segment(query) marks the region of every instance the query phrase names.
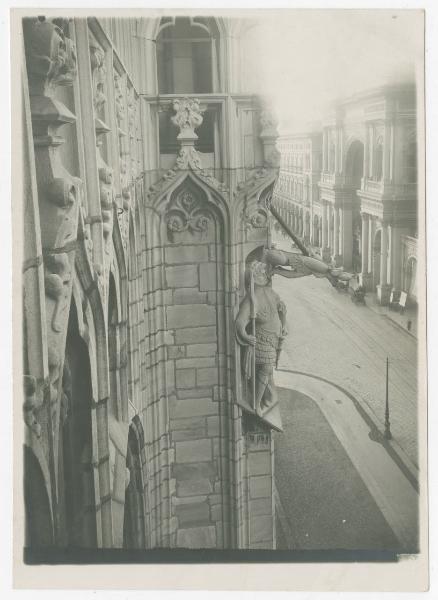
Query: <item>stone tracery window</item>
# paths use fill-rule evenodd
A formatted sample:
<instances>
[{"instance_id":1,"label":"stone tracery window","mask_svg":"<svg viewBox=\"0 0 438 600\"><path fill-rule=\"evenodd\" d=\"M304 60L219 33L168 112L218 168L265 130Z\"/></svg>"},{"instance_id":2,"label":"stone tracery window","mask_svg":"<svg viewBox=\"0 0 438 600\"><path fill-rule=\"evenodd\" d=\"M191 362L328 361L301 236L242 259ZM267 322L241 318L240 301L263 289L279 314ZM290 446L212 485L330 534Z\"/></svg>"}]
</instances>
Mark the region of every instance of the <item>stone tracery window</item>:
<instances>
[{"instance_id":1,"label":"stone tracery window","mask_svg":"<svg viewBox=\"0 0 438 600\"><path fill-rule=\"evenodd\" d=\"M211 93L218 90L219 84L218 54L219 46L219 33L214 19L195 17L168 17L161 20L159 33L156 41L157 47L157 62L158 88L159 94L202 93Z\"/></svg>"}]
</instances>

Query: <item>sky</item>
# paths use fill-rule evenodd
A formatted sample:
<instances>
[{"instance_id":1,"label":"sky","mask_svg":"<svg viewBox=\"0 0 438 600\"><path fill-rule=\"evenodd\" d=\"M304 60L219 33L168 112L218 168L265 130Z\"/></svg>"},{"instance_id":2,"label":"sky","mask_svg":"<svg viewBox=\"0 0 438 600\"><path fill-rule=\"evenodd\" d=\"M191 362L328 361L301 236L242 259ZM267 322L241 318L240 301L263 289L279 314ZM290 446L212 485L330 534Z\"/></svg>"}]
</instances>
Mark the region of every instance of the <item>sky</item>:
<instances>
[{"instance_id":1,"label":"sky","mask_svg":"<svg viewBox=\"0 0 438 600\"><path fill-rule=\"evenodd\" d=\"M379 10L333 10L329 11L309 10L292 10L279 13L275 11L258 20L247 33L247 49L250 59L246 62L245 73L248 89L270 96L280 121L280 133L303 131L309 121L318 120L331 101L387 83L413 82L423 70L423 12L416 10L395 11Z\"/></svg>"}]
</instances>

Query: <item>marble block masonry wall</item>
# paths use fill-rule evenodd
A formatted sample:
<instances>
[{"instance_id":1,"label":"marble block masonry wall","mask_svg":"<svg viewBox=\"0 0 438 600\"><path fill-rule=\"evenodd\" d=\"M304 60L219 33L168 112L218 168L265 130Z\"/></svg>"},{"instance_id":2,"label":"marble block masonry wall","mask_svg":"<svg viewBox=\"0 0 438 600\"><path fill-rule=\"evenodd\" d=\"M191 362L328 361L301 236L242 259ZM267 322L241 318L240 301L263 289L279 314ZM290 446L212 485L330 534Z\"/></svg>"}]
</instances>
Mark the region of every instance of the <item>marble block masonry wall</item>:
<instances>
[{"instance_id":1,"label":"marble block masonry wall","mask_svg":"<svg viewBox=\"0 0 438 600\"><path fill-rule=\"evenodd\" d=\"M176 481L176 493L173 499L174 513L178 520L177 547L221 547L223 522L222 485L226 484L221 476L220 456L221 414L219 393L220 371L218 356L218 286L218 265L216 261L216 245L201 239L195 244L179 244L166 247L165 252L167 288L173 291L173 302L167 306L167 330L173 332L173 345L167 346L167 359L174 362L175 372L175 394L170 397L170 421L171 443L175 450L175 461L173 467L173 476Z\"/></svg>"}]
</instances>

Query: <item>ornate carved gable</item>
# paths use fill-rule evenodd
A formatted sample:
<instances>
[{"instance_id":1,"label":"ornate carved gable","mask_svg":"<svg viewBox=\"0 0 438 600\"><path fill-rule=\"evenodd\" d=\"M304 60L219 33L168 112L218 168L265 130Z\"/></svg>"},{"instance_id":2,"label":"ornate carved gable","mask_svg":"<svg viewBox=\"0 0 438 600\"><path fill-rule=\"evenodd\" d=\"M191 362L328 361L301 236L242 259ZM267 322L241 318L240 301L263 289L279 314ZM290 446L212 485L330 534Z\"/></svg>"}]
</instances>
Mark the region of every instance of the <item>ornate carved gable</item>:
<instances>
[{"instance_id":1,"label":"ornate carved gable","mask_svg":"<svg viewBox=\"0 0 438 600\"><path fill-rule=\"evenodd\" d=\"M181 129L177 138L181 143L181 147L179 151L173 168L167 171L161 179L150 187L147 196L148 200L153 202L171 188L182 176L184 172L190 170L204 183L214 190L218 192L227 199L229 198L229 191L227 186L215 178L209 170L203 168L202 161L202 155L194 148L194 143L197 138L195 131L202 123L202 118L203 110L201 109L199 99L185 97L174 100L173 107L176 113L172 118L172 122Z\"/></svg>"}]
</instances>

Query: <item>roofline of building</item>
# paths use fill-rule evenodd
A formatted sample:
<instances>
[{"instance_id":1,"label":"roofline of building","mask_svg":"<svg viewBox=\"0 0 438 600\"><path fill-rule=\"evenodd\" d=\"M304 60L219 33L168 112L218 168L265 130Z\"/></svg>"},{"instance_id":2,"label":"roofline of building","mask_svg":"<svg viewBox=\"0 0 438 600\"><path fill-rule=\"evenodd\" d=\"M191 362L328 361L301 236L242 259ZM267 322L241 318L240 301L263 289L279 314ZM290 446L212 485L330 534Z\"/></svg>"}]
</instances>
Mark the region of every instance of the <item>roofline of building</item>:
<instances>
[{"instance_id":1,"label":"roofline of building","mask_svg":"<svg viewBox=\"0 0 438 600\"><path fill-rule=\"evenodd\" d=\"M416 91L416 82L407 82L398 84L387 84L380 86L367 89L345 97L336 99L330 102L327 109L323 112L323 116L320 121L310 124L307 130L300 132L286 133L279 136L278 141L285 141L303 138L309 138L322 132L324 122L336 109L369 99L385 96L390 96L399 93L412 93L415 97Z\"/></svg>"}]
</instances>

